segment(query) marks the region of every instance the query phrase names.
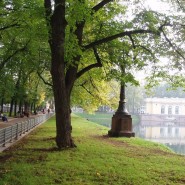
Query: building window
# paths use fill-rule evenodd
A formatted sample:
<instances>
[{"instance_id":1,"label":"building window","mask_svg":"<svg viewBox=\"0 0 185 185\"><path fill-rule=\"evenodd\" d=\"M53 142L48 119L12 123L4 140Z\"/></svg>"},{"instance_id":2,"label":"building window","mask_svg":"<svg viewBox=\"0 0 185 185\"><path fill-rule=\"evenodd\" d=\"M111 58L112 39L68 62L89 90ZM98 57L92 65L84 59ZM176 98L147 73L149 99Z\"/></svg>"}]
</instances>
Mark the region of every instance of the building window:
<instances>
[{"instance_id":1,"label":"building window","mask_svg":"<svg viewBox=\"0 0 185 185\"><path fill-rule=\"evenodd\" d=\"M164 137L164 128L160 128L160 136L163 137Z\"/></svg>"},{"instance_id":2,"label":"building window","mask_svg":"<svg viewBox=\"0 0 185 185\"><path fill-rule=\"evenodd\" d=\"M175 128L175 136L178 137L179 135L179 128Z\"/></svg>"},{"instance_id":3,"label":"building window","mask_svg":"<svg viewBox=\"0 0 185 185\"><path fill-rule=\"evenodd\" d=\"M163 104L161 107L161 114L165 114L165 106Z\"/></svg>"},{"instance_id":4,"label":"building window","mask_svg":"<svg viewBox=\"0 0 185 185\"><path fill-rule=\"evenodd\" d=\"M168 108L168 115L171 115L172 113L172 107L170 105Z\"/></svg>"},{"instance_id":5,"label":"building window","mask_svg":"<svg viewBox=\"0 0 185 185\"><path fill-rule=\"evenodd\" d=\"M172 128L170 127L168 127L168 136L171 136L172 134Z\"/></svg>"},{"instance_id":6,"label":"building window","mask_svg":"<svg viewBox=\"0 0 185 185\"><path fill-rule=\"evenodd\" d=\"M179 114L179 107L177 105L175 108L175 114Z\"/></svg>"}]
</instances>

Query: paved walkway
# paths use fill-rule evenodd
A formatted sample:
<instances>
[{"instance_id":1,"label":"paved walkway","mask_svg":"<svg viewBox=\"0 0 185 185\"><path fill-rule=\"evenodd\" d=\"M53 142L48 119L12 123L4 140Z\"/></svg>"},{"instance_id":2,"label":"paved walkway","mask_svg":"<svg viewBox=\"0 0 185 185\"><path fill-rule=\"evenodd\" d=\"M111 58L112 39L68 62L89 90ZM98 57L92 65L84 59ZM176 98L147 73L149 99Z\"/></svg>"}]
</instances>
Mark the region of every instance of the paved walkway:
<instances>
[{"instance_id":1,"label":"paved walkway","mask_svg":"<svg viewBox=\"0 0 185 185\"><path fill-rule=\"evenodd\" d=\"M25 117L21 118L16 118L10 117L8 118L8 122L3 122L1 119L0 122L0 129L11 126L17 123L20 123L27 120L31 118L34 118L38 116L39 115L32 115L30 116L28 117L30 118Z\"/></svg>"},{"instance_id":2,"label":"paved walkway","mask_svg":"<svg viewBox=\"0 0 185 185\"><path fill-rule=\"evenodd\" d=\"M0 120L0 129L2 129L13 125L17 123L20 123L24 121L28 120L32 118L38 117L39 116L44 114L39 114L37 115L32 115L28 117L30 118L25 117L21 118L15 118L9 117L8 122L2 122L4 121ZM0 152L4 151L6 149L15 143L17 143L15 142L21 139L26 135L34 129L30 129L29 131L25 133L18 137L18 139L13 141L14 142L10 142L6 143L6 146L4 146L0 147ZM33 128L35 128L41 124L41 122L35 127ZM44 122L48 119L46 119L42 122Z\"/></svg>"}]
</instances>

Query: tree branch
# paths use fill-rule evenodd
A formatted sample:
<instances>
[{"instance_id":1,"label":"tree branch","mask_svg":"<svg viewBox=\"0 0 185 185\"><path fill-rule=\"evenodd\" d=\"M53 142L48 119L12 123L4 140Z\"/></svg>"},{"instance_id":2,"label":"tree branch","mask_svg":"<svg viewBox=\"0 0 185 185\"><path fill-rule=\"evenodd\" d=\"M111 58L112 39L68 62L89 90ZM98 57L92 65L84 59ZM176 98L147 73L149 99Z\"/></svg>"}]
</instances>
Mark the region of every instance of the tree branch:
<instances>
[{"instance_id":1,"label":"tree branch","mask_svg":"<svg viewBox=\"0 0 185 185\"><path fill-rule=\"evenodd\" d=\"M18 49L15 51L13 53L0 63L0 71L1 71L7 62L18 53L26 50L28 45L30 41L30 39L26 44L26 45L19 49Z\"/></svg>"},{"instance_id":2,"label":"tree branch","mask_svg":"<svg viewBox=\"0 0 185 185\"><path fill-rule=\"evenodd\" d=\"M159 35L159 32L154 31L150 30L133 30L131 31L127 31L123 32L107 37L93 42L85 46L84 45L84 49L88 49L93 48L93 47L101 44L106 43L115 39L120 38L125 36L129 36L137 34L144 34L148 33L152 34Z\"/></svg>"},{"instance_id":3,"label":"tree branch","mask_svg":"<svg viewBox=\"0 0 185 185\"><path fill-rule=\"evenodd\" d=\"M93 48L94 54L96 58L97 62L98 63L91 64L88 66L84 68L80 71L77 73L77 78L78 78L84 74L86 72L92 69L93 68L98 67L102 67L102 65L101 60L99 56L96 48L94 46Z\"/></svg>"},{"instance_id":4,"label":"tree branch","mask_svg":"<svg viewBox=\"0 0 185 185\"><path fill-rule=\"evenodd\" d=\"M43 76L41 75L42 74L37 71L37 73L39 77L44 83L45 84L51 87L53 87L53 85L45 80Z\"/></svg>"},{"instance_id":5,"label":"tree branch","mask_svg":"<svg viewBox=\"0 0 185 185\"><path fill-rule=\"evenodd\" d=\"M135 45L134 41L132 37L132 35L128 35L128 36L130 39L132 43L133 48L135 49L136 46Z\"/></svg>"},{"instance_id":6,"label":"tree branch","mask_svg":"<svg viewBox=\"0 0 185 185\"><path fill-rule=\"evenodd\" d=\"M16 23L6 26L0 28L0 32L1 31L14 27L19 26L19 24L17 23Z\"/></svg>"},{"instance_id":7,"label":"tree branch","mask_svg":"<svg viewBox=\"0 0 185 185\"><path fill-rule=\"evenodd\" d=\"M96 12L107 4L111 2L112 1L113 3L113 0L102 0L101 2L92 8L92 10L94 10Z\"/></svg>"},{"instance_id":8,"label":"tree branch","mask_svg":"<svg viewBox=\"0 0 185 185\"><path fill-rule=\"evenodd\" d=\"M99 97L94 95L89 89L87 89L85 85L89 82L87 80L85 81L81 84L79 85L82 87L92 96L95 98L98 98L99 100ZM99 91L93 82L90 76L90 81L93 88L95 88L99 93Z\"/></svg>"},{"instance_id":9,"label":"tree branch","mask_svg":"<svg viewBox=\"0 0 185 185\"><path fill-rule=\"evenodd\" d=\"M46 23L48 28L49 40L48 39L50 45L51 43L51 17L52 13L51 0L44 0L45 14Z\"/></svg>"},{"instance_id":10,"label":"tree branch","mask_svg":"<svg viewBox=\"0 0 185 185\"><path fill-rule=\"evenodd\" d=\"M100 65L97 67L102 67L101 59L100 58L98 54L97 49L96 47L93 47L94 54L98 64Z\"/></svg>"},{"instance_id":11,"label":"tree branch","mask_svg":"<svg viewBox=\"0 0 185 185\"><path fill-rule=\"evenodd\" d=\"M151 50L142 45L135 45L135 47L140 47L145 50L153 56L154 56L154 55Z\"/></svg>"},{"instance_id":12,"label":"tree branch","mask_svg":"<svg viewBox=\"0 0 185 185\"><path fill-rule=\"evenodd\" d=\"M96 86L93 81L93 79L90 75L90 81L93 88L96 89L97 92L99 92L98 88Z\"/></svg>"},{"instance_id":13,"label":"tree branch","mask_svg":"<svg viewBox=\"0 0 185 185\"><path fill-rule=\"evenodd\" d=\"M46 19L48 20L49 16L50 17L52 13L51 0L44 0L44 4L45 10Z\"/></svg>"},{"instance_id":14,"label":"tree branch","mask_svg":"<svg viewBox=\"0 0 185 185\"><path fill-rule=\"evenodd\" d=\"M169 40L163 29L161 29L162 32L166 40L169 44L175 51L175 52L185 60L185 57L180 53L182 52L179 52L178 48L175 46L174 45L170 40L170 38Z\"/></svg>"},{"instance_id":15,"label":"tree branch","mask_svg":"<svg viewBox=\"0 0 185 185\"><path fill-rule=\"evenodd\" d=\"M177 1L177 3L182 10L185 11L185 9L179 0L175 0Z\"/></svg>"},{"instance_id":16,"label":"tree branch","mask_svg":"<svg viewBox=\"0 0 185 185\"><path fill-rule=\"evenodd\" d=\"M84 84L79 85L84 88L86 91L87 92L92 96L95 97L93 93L91 93L91 91L86 88Z\"/></svg>"}]
</instances>

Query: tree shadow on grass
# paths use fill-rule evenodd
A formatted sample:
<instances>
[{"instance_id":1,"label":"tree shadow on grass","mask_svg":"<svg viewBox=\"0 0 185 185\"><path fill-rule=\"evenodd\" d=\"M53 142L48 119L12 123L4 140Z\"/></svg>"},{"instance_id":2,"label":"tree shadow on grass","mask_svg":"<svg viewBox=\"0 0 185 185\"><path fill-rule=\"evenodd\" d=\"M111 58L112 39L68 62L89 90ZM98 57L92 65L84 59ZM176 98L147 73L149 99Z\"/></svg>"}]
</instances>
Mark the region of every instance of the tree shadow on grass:
<instances>
[{"instance_id":1,"label":"tree shadow on grass","mask_svg":"<svg viewBox=\"0 0 185 185\"><path fill-rule=\"evenodd\" d=\"M52 152L61 151L56 147L53 147L49 148L34 148L30 149L33 151L44 152Z\"/></svg>"},{"instance_id":2,"label":"tree shadow on grass","mask_svg":"<svg viewBox=\"0 0 185 185\"><path fill-rule=\"evenodd\" d=\"M55 141L56 138L54 137L46 137L48 138L43 138L42 141Z\"/></svg>"},{"instance_id":3,"label":"tree shadow on grass","mask_svg":"<svg viewBox=\"0 0 185 185\"><path fill-rule=\"evenodd\" d=\"M10 154L6 155L0 156L0 162L1 164L5 162L12 157L12 154Z\"/></svg>"},{"instance_id":4,"label":"tree shadow on grass","mask_svg":"<svg viewBox=\"0 0 185 185\"><path fill-rule=\"evenodd\" d=\"M33 151L42 152L58 152L68 150L72 150L76 148L77 147L72 147L60 148L56 147L52 147L50 148L34 148L30 149Z\"/></svg>"}]
</instances>

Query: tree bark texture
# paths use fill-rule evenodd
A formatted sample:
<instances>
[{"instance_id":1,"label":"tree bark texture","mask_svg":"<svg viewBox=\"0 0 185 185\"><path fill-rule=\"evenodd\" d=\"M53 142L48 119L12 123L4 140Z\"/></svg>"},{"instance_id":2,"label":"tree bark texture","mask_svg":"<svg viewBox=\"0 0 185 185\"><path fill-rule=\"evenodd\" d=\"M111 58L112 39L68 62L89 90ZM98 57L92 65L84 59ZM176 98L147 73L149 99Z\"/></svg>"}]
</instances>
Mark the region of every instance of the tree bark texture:
<instances>
[{"instance_id":1,"label":"tree bark texture","mask_svg":"<svg viewBox=\"0 0 185 185\"><path fill-rule=\"evenodd\" d=\"M65 33L66 24L65 15L65 0L57 0L59 1L55 1L56 5L54 10L50 19L50 37L49 42L51 50L51 72L53 84L53 89L55 102L56 120L56 143L59 149L64 148L70 147L74 147L75 146L71 135L72 128L71 123L70 100L71 84L73 84L75 80L67 81L66 78L65 64L64 55ZM45 8L46 6L50 8L51 8L51 3L52 2L45 0ZM47 9L46 14L52 11Z\"/></svg>"}]
</instances>

